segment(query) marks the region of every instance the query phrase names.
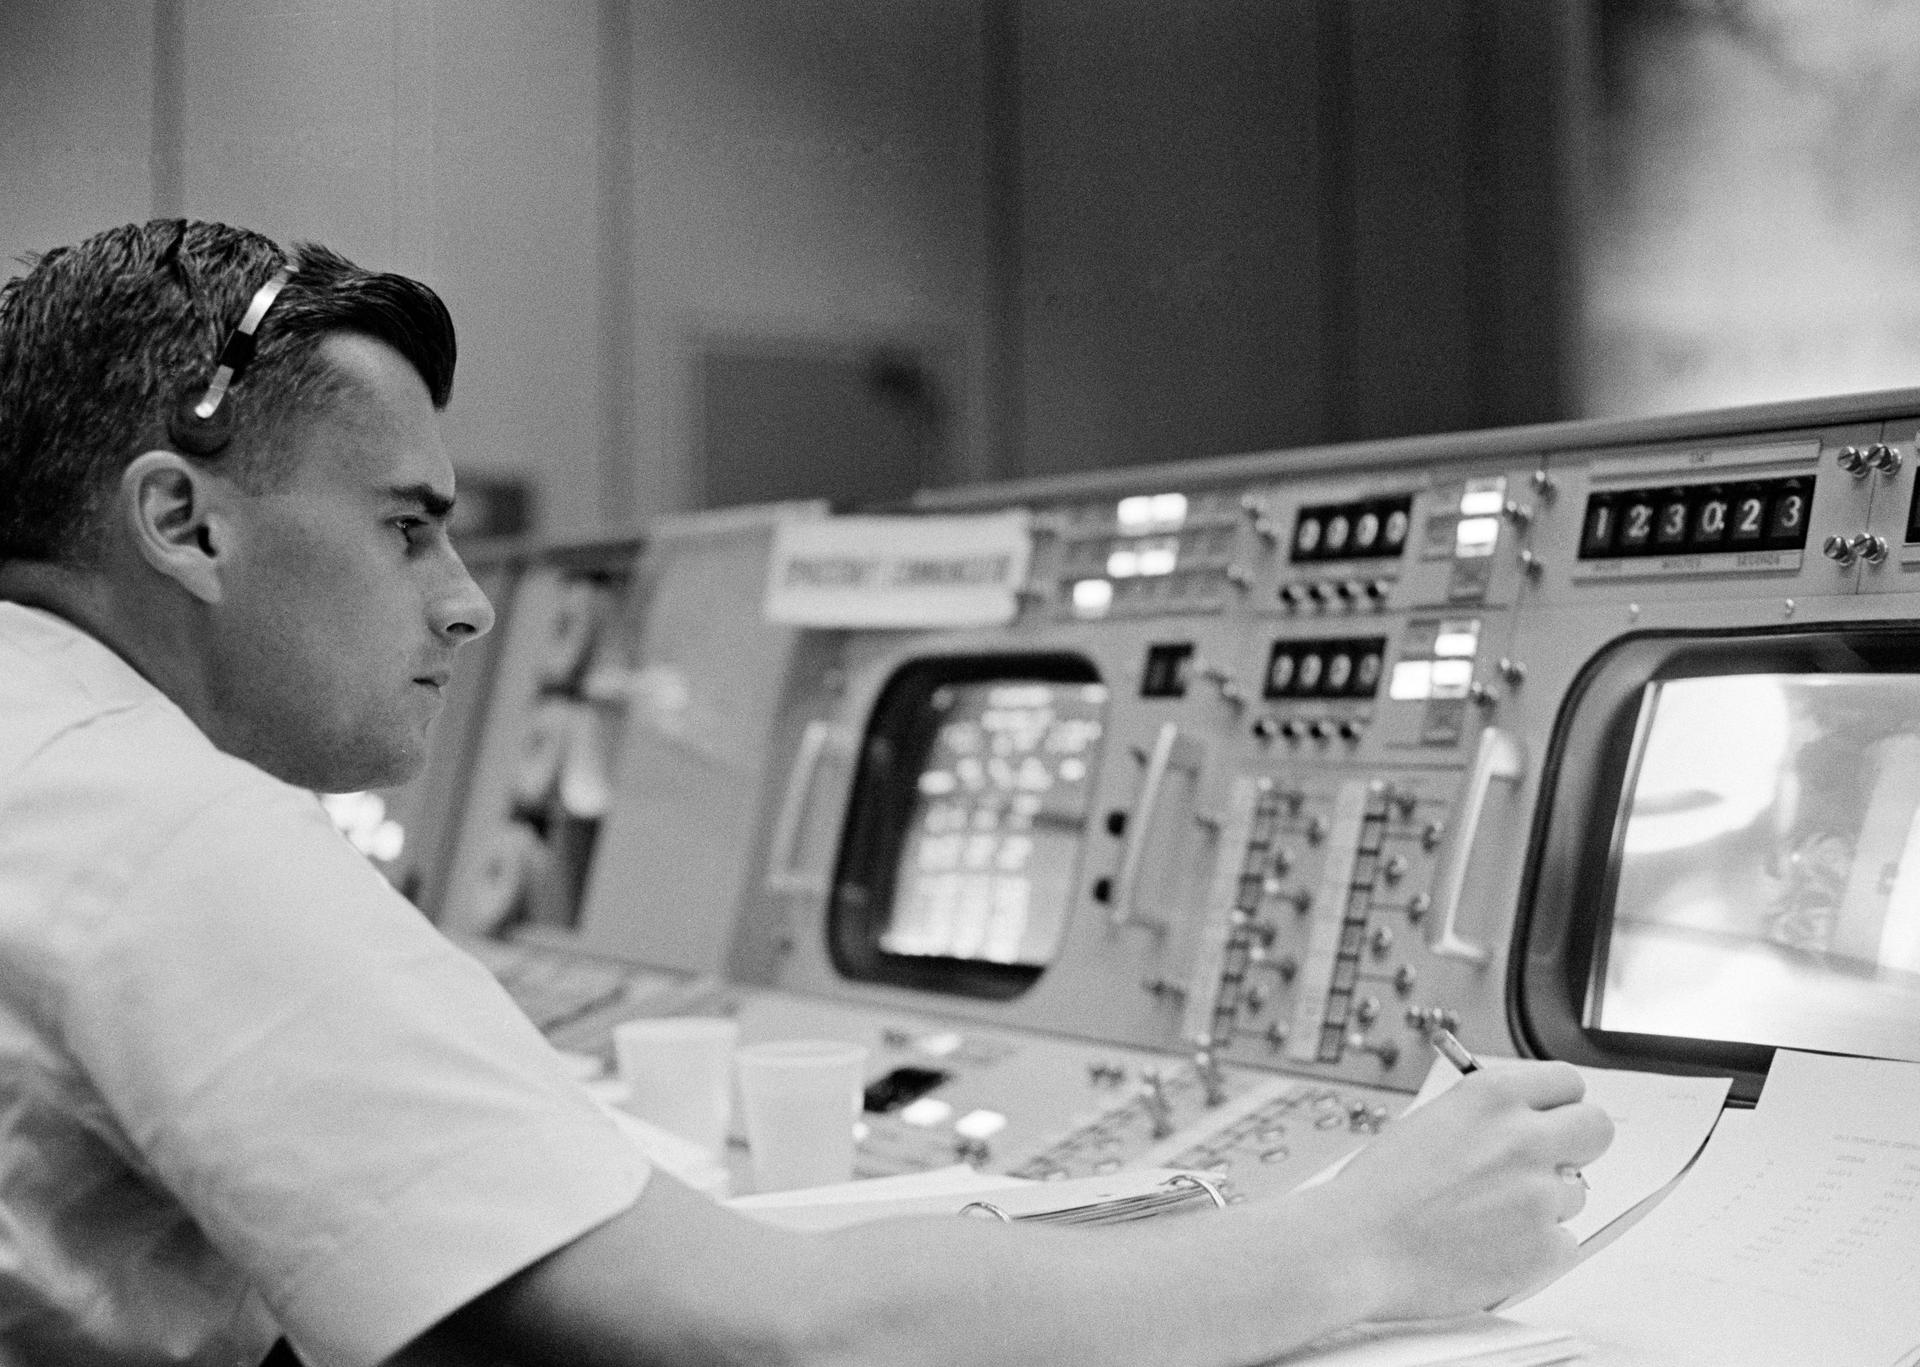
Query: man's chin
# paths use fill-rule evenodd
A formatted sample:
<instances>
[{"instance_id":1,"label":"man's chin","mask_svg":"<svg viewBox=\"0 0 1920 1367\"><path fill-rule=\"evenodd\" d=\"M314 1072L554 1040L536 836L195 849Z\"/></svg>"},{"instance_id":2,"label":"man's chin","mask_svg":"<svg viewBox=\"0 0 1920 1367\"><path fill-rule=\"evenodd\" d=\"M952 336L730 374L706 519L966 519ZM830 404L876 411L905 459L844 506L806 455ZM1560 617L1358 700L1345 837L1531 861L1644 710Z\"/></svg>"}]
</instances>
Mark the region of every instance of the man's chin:
<instances>
[{"instance_id":1,"label":"man's chin","mask_svg":"<svg viewBox=\"0 0 1920 1367\"><path fill-rule=\"evenodd\" d=\"M400 746L389 744L356 746L347 754L333 754L307 761L266 767L285 782L317 792L332 794L400 787L416 778L425 767L426 749L423 742Z\"/></svg>"}]
</instances>

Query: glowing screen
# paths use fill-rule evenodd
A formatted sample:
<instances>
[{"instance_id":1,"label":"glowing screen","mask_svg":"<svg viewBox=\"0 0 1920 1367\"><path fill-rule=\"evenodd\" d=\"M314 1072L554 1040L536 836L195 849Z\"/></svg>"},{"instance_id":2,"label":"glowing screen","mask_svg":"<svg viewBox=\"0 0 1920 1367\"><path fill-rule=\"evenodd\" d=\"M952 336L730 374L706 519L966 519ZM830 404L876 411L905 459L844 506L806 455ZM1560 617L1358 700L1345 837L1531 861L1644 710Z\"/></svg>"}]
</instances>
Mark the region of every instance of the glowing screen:
<instances>
[{"instance_id":1,"label":"glowing screen","mask_svg":"<svg viewBox=\"0 0 1920 1367\"><path fill-rule=\"evenodd\" d=\"M1920 1059L1920 676L1889 674L1757 674L1663 681L1646 686L1615 844L1613 910L1589 986L1586 1024L1605 1030Z\"/></svg>"},{"instance_id":2,"label":"glowing screen","mask_svg":"<svg viewBox=\"0 0 1920 1367\"><path fill-rule=\"evenodd\" d=\"M929 694L926 706L936 713L934 737L919 771L913 807L899 859L891 917L878 939L886 953L1042 966L1051 961L1061 938L1090 803L1108 690L1099 684L1037 682L980 682L941 685Z\"/></svg>"}]
</instances>

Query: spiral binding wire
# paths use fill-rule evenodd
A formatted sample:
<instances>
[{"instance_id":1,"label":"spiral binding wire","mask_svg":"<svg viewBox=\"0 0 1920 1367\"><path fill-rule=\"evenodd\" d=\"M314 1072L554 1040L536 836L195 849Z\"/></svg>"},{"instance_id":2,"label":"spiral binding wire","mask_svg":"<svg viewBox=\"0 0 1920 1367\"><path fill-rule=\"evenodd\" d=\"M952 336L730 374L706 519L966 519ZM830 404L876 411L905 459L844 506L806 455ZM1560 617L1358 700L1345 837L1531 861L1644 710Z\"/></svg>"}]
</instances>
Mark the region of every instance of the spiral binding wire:
<instances>
[{"instance_id":1,"label":"spiral binding wire","mask_svg":"<svg viewBox=\"0 0 1920 1367\"><path fill-rule=\"evenodd\" d=\"M1099 1225L1132 1222L1195 1207L1224 1208L1228 1202L1216 1183L1197 1174L1176 1174L1155 1190L1121 1198L1015 1215L988 1201L974 1201L961 1208L959 1215L1010 1222L1037 1222L1064 1225Z\"/></svg>"}]
</instances>

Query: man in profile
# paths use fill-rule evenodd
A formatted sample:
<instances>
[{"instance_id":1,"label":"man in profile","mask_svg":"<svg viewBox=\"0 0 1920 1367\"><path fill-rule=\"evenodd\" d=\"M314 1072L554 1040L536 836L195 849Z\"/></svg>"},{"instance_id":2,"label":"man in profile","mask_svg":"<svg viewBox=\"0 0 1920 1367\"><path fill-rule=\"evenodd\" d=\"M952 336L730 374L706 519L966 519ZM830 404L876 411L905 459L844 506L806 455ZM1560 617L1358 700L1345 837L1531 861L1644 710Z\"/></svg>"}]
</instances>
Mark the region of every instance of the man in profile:
<instances>
[{"instance_id":1,"label":"man in profile","mask_svg":"<svg viewBox=\"0 0 1920 1367\"><path fill-rule=\"evenodd\" d=\"M455 335L442 303L424 284L221 225L170 220L119 228L47 254L0 291L0 1363L253 1363L283 1334L313 1367L386 1361L1217 1364L1258 1361L1351 1321L1451 1314L1493 1303L1566 1267L1582 1188L1562 1177L1604 1150L1611 1131L1570 1068L1543 1064L1478 1076L1391 1128L1330 1184L1200 1219L1087 1234L945 1220L894 1222L808 1236L757 1225L650 1171L484 970L441 937L336 835L313 794L401 782L418 769L456 649L490 629L492 613L446 536L455 483L437 420L451 393Z\"/></svg>"}]
</instances>

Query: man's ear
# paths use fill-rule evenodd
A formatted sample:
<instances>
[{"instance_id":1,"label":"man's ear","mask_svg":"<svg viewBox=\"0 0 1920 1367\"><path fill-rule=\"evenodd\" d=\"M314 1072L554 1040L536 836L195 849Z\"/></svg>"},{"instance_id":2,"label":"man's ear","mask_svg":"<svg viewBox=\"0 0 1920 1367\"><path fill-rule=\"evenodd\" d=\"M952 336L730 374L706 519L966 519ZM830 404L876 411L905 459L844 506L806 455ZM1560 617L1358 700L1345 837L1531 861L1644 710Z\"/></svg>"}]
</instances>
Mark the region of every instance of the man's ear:
<instances>
[{"instance_id":1,"label":"man's ear","mask_svg":"<svg viewBox=\"0 0 1920 1367\"><path fill-rule=\"evenodd\" d=\"M155 448L138 456L124 469L119 486L120 502L134 546L151 568L173 579L202 602L217 603L223 596L221 569L226 537L225 521L218 511L214 479L175 452Z\"/></svg>"}]
</instances>

